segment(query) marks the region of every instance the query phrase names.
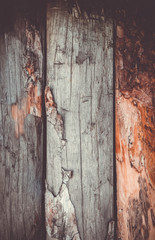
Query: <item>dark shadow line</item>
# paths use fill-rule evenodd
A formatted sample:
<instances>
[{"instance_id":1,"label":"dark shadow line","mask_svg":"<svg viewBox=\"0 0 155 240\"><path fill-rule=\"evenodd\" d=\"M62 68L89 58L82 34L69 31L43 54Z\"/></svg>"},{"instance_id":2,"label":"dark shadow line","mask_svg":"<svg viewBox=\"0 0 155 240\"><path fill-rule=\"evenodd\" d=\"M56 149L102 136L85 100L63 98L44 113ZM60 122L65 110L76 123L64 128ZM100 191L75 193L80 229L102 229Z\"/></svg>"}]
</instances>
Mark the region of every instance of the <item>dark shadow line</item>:
<instances>
[{"instance_id":1,"label":"dark shadow line","mask_svg":"<svg viewBox=\"0 0 155 240\"><path fill-rule=\"evenodd\" d=\"M116 164L116 150L115 146L116 142L116 107L115 109L116 103L116 92L115 94L116 86L116 68L115 57L116 39L116 22L114 18L113 19L113 176L114 200L114 219L115 223L114 234L114 239L116 240L117 238L117 181Z\"/></svg>"},{"instance_id":2,"label":"dark shadow line","mask_svg":"<svg viewBox=\"0 0 155 240\"><path fill-rule=\"evenodd\" d=\"M43 159L42 164L43 162L42 171L42 219L41 240L46 240L46 235L45 216L45 184L46 174L47 156L46 150L47 148L47 122L46 115L45 102L45 98L44 91L46 86L47 72L47 55L46 50L47 42L46 38L47 28L46 24L47 14L47 1L45 0L42 5L43 9L40 9L41 15L42 13L41 20L41 28L40 28L42 43L43 61L43 70L42 97L42 112L43 130Z\"/></svg>"}]
</instances>

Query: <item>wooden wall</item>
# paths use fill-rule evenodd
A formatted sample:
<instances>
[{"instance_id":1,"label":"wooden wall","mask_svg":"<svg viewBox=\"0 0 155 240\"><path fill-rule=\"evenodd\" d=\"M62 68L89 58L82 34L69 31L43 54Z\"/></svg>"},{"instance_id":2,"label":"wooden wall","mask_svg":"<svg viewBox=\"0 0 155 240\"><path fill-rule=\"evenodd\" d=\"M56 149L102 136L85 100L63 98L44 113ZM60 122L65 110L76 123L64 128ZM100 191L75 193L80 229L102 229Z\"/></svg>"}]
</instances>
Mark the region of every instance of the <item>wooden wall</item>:
<instances>
[{"instance_id":1,"label":"wooden wall","mask_svg":"<svg viewBox=\"0 0 155 240\"><path fill-rule=\"evenodd\" d=\"M114 190L113 133L113 91L113 66L115 61L116 86L115 84L116 148L117 191L117 238L123 240L131 239L154 240L155 236L155 194L154 187L155 183L154 132L154 51L154 34L144 29L145 21L139 22L132 18L120 18L116 23L116 42L114 42L113 27L112 21L92 14L88 17L84 12L83 18L79 14L79 9L74 9L70 15L62 5L53 1L54 5L49 4L47 11L47 44L45 53L44 25L45 18L40 17L38 26L25 16L16 13L13 18L6 16L11 27L1 33L0 38L0 204L0 239L7 240L41 240L45 239L44 224L44 205L45 203L47 229L51 236L46 239L61 239L69 237L74 240L114 239ZM47 188L44 203L44 196L45 164L47 175ZM36 17L35 4L33 4L33 21ZM47 86L45 89L45 82L46 67L47 69ZM44 114L44 99L46 110L46 118ZM115 44L115 59L112 58ZM47 160L46 157L45 146L47 153Z\"/></svg>"}]
</instances>

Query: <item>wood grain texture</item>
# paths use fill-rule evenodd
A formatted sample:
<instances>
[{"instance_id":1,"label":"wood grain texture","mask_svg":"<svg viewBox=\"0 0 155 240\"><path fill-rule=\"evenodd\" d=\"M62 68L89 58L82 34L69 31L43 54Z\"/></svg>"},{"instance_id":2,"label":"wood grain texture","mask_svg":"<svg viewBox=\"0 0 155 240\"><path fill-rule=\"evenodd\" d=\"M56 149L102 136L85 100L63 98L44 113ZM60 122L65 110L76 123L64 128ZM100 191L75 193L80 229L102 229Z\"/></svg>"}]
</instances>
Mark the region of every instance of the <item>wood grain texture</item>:
<instances>
[{"instance_id":1,"label":"wood grain texture","mask_svg":"<svg viewBox=\"0 0 155 240\"><path fill-rule=\"evenodd\" d=\"M39 233L42 228L42 206L43 166L43 123L41 115L41 87L39 91L38 86L42 84L43 79L42 66L43 57L41 43L41 36L34 26L30 25L26 20L18 16L13 29L10 33L5 33L0 36L0 123L0 197L0 239L7 240L44 239ZM39 106L39 114L31 109Z\"/></svg>"},{"instance_id":2,"label":"wood grain texture","mask_svg":"<svg viewBox=\"0 0 155 240\"><path fill-rule=\"evenodd\" d=\"M74 205L81 239L86 240L102 240L106 238L108 227L108 223L114 218L113 203L113 25L111 20L101 20L76 18L66 12L65 8L49 4L47 16L47 82L52 92L54 100L57 106L57 112L62 116L63 122L63 126L61 130L61 136L56 130L47 118L47 181L53 194L57 195L62 183L61 167L69 170L73 170L73 176L68 183L68 187L71 201Z\"/></svg>"},{"instance_id":3,"label":"wood grain texture","mask_svg":"<svg viewBox=\"0 0 155 240\"><path fill-rule=\"evenodd\" d=\"M150 240L155 239L154 214L155 216L155 134L154 107L155 86L154 81L155 77L154 64L154 52L155 46L154 35L150 30L154 28L151 24L147 30L142 22L139 22L139 19L125 16L123 19L117 20L116 29L115 59L116 79L116 99L115 103L116 123L116 156L117 186L117 220L118 218L117 230L118 238L123 240L130 239L141 239Z\"/></svg>"}]
</instances>

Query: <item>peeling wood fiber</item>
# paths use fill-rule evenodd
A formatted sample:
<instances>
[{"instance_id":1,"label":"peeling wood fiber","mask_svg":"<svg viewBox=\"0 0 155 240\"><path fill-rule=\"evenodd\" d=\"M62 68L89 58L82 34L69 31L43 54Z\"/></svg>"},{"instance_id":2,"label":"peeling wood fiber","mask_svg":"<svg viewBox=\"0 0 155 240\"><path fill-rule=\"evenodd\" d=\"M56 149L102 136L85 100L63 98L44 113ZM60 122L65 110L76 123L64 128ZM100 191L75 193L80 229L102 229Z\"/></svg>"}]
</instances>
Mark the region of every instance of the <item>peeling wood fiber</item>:
<instances>
[{"instance_id":1,"label":"peeling wood fiber","mask_svg":"<svg viewBox=\"0 0 155 240\"><path fill-rule=\"evenodd\" d=\"M34 26L30 26L27 22L26 27L26 45L25 58L26 64L24 68L26 75L27 73L27 78L25 82L25 92L23 92L22 96L18 97L21 98L21 103L16 102L18 103L11 102L11 109L12 117L15 122L15 132L17 139L21 133L22 136L24 133L24 121L28 114L31 114L38 117L41 117L42 113L42 92L40 79L42 78L42 64L43 58L39 33L35 28Z\"/></svg>"},{"instance_id":2,"label":"peeling wood fiber","mask_svg":"<svg viewBox=\"0 0 155 240\"><path fill-rule=\"evenodd\" d=\"M45 102L47 114L47 183L52 194L57 198L62 184L62 179L61 168L73 170L73 176L67 184L70 200L74 206L80 238L84 240L98 240L105 239L108 234L108 224L114 218L113 187L113 25L111 20L104 21L100 21L96 19L85 19L69 14L66 8L60 4L53 3L48 5L47 18L47 87L45 93ZM69 228L70 222L63 229L63 239L72 239L66 237L65 230ZM109 240L112 235L114 225L112 223L109 227ZM53 221L51 216L51 223ZM57 234L60 234L58 230Z\"/></svg>"},{"instance_id":3,"label":"peeling wood fiber","mask_svg":"<svg viewBox=\"0 0 155 240\"><path fill-rule=\"evenodd\" d=\"M116 116L116 161L117 173L117 205L118 227L118 238L123 240L130 239L147 239L151 240L155 239L155 231L153 219L155 208L155 138L154 105L154 95L155 91L154 84L155 76L154 72L155 68L154 62L155 48L154 34L145 30L143 24L139 25L136 18L124 18L117 21L116 30L116 39L115 52L116 60L116 104L115 108Z\"/></svg>"},{"instance_id":4,"label":"peeling wood fiber","mask_svg":"<svg viewBox=\"0 0 155 240\"><path fill-rule=\"evenodd\" d=\"M1 168L0 178L0 239L9 240L43 239L42 210L43 182L43 125L41 109L41 85L43 81L43 57L41 43L41 36L34 26L30 25L28 20L18 16L13 27L13 31L9 33L1 34L0 39L0 127L0 170Z\"/></svg>"},{"instance_id":5,"label":"peeling wood fiber","mask_svg":"<svg viewBox=\"0 0 155 240\"><path fill-rule=\"evenodd\" d=\"M75 214L75 210L73 205L70 199L70 197L67 185L66 185L68 181L72 176L72 171L67 171L62 168L62 183L57 196L54 196L53 193L48 190L47 185L46 188L45 198L46 228L48 236L52 238L50 239L64 239L80 240L80 238L77 226L77 222Z\"/></svg>"},{"instance_id":6,"label":"peeling wood fiber","mask_svg":"<svg viewBox=\"0 0 155 240\"><path fill-rule=\"evenodd\" d=\"M68 181L72 176L72 171L67 171L61 168L62 180L57 177L56 179L51 179L54 181L56 188L52 188L51 193L46 186L45 201L45 208L46 226L47 234L48 234L47 238L63 239L67 239L80 240L79 231L78 233L77 223L74 206L71 201L68 189L66 185ZM60 146L63 148L65 145L65 141L63 140L64 130L63 120L61 115L57 111L56 105L53 98L52 93L49 87L45 87L45 104L46 110L47 120L53 128L51 133L54 132L56 133L60 143L57 147L53 153L55 153L55 157L57 157L56 155L60 154ZM52 176L48 175L49 173L51 159L47 162L47 166L48 172L47 177L48 181L50 181ZM59 184L61 180L61 185ZM59 182L56 180L59 179ZM55 140L57 139L53 139L53 141Z\"/></svg>"}]
</instances>

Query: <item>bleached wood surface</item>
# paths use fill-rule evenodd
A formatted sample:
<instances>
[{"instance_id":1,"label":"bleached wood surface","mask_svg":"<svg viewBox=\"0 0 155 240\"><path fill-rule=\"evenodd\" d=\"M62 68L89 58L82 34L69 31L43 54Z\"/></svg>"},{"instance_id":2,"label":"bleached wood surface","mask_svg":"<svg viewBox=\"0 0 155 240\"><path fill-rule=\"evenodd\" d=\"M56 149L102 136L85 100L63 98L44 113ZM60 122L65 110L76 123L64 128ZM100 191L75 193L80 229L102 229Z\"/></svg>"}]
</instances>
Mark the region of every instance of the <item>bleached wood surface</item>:
<instances>
[{"instance_id":1,"label":"bleached wood surface","mask_svg":"<svg viewBox=\"0 0 155 240\"><path fill-rule=\"evenodd\" d=\"M62 183L61 166L65 169L73 171L73 175L68 184L70 198L75 208L77 223L81 239L86 240L101 240L105 239L108 229L108 222L114 218L113 189L113 25L111 20L101 20L78 18L69 14L63 7L49 4L47 15L47 83L51 90L57 109L57 113L62 116L63 123L59 130L56 126L56 119L53 124L47 116L47 181L52 192L57 197Z\"/></svg>"},{"instance_id":2,"label":"bleached wood surface","mask_svg":"<svg viewBox=\"0 0 155 240\"><path fill-rule=\"evenodd\" d=\"M42 59L41 36L34 26L29 25L27 21L22 17L18 17L11 31L0 35L0 123L0 240L12 240L39 239L43 240L43 231L42 224L43 218L42 211L43 189L42 190L43 182L43 124L42 117L33 115L40 115L40 110L30 114L32 104L35 111L35 105L38 104L37 99L41 99L41 94L38 84L42 84L43 79L42 70ZM33 95L35 89L38 88L38 92Z\"/></svg>"}]
</instances>

